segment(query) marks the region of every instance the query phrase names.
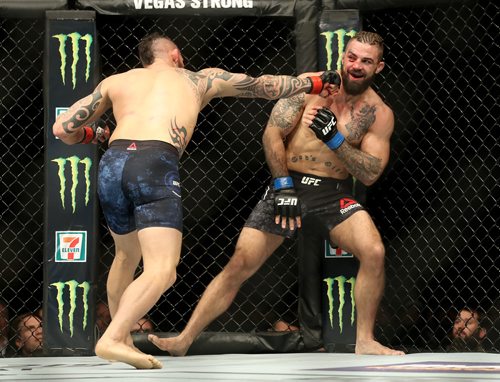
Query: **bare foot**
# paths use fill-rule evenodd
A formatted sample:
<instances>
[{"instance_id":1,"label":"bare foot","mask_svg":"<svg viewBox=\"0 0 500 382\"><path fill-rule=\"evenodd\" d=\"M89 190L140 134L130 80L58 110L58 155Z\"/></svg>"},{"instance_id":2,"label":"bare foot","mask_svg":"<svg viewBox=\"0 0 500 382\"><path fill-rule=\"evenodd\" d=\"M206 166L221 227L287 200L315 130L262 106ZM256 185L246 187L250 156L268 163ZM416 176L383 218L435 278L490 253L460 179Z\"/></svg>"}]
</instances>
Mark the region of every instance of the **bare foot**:
<instances>
[{"instance_id":1,"label":"bare foot","mask_svg":"<svg viewBox=\"0 0 500 382\"><path fill-rule=\"evenodd\" d=\"M279 332L298 331L299 329L299 327L292 325L287 322L283 320L277 320L273 325L273 326L272 330L275 331Z\"/></svg>"},{"instance_id":2,"label":"bare foot","mask_svg":"<svg viewBox=\"0 0 500 382\"><path fill-rule=\"evenodd\" d=\"M124 343L101 338L96 345L95 350L96 355L109 361L117 361L126 363L131 365L138 369L158 369L162 368L161 362L152 356L144 353L135 351L132 347Z\"/></svg>"},{"instance_id":3,"label":"bare foot","mask_svg":"<svg viewBox=\"0 0 500 382\"><path fill-rule=\"evenodd\" d=\"M405 355L405 353L401 351L392 349L382 345L378 342L374 340L367 341L357 341L355 350L355 354L374 355Z\"/></svg>"},{"instance_id":4,"label":"bare foot","mask_svg":"<svg viewBox=\"0 0 500 382\"><path fill-rule=\"evenodd\" d=\"M156 335L150 334L147 339L160 349L168 352L172 356L185 356L191 344L181 340L179 337L180 336L168 338L160 338Z\"/></svg>"},{"instance_id":5,"label":"bare foot","mask_svg":"<svg viewBox=\"0 0 500 382\"><path fill-rule=\"evenodd\" d=\"M141 354L147 354L143 352L138 348L134 345L133 339L132 335L129 335L126 341L126 344L132 348L135 351Z\"/></svg>"}]
</instances>

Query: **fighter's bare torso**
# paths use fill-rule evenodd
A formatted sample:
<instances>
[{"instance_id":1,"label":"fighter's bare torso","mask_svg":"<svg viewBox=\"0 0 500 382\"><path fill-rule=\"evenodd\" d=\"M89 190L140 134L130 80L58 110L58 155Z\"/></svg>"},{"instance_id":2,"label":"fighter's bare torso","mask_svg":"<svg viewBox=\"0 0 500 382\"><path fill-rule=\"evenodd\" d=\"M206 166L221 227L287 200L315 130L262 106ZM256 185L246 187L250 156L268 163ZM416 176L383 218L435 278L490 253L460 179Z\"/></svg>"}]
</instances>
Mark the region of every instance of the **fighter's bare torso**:
<instances>
[{"instance_id":1,"label":"fighter's bare torso","mask_svg":"<svg viewBox=\"0 0 500 382\"><path fill-rule=\"evenodd\" d=\"M369 129L373 128L378 114L391 112L388 107L372 89L368 89L360 98L352 99L346 98L345 94L337 93L326 98L315 96L305 96L304 113L316 106L326 107L333 111L337 118L337 127L350 145L356 148L360 148L363 140ZM287 168L291 170L312 174L324 177L330 177L338 179L344 179L348 177L349 173L341 160L337 157L336 153L327 147L323 142L316 138L315 133L300 119L296 128L287 138Z\"/></svg>"},{"instance_id":2,"label":"fighter's bare torso","mask_svg":"<svg viewBox=\"0 0 500 382\"><path fill-rule=\"evenodd\" d=\"M112 76L103 81L103 91L106 91L113 106L113 112L117 125L111 137L110 142L116 139L143 140L160 140L171 144L178 148L179 152L183 152L193 133L199 112L205 105L201 90L195 85L207 77L200 74L177 68L167 68L155 69L149 68L147 69L135 69L122 74Z\"/></svg>"}]
</instances>

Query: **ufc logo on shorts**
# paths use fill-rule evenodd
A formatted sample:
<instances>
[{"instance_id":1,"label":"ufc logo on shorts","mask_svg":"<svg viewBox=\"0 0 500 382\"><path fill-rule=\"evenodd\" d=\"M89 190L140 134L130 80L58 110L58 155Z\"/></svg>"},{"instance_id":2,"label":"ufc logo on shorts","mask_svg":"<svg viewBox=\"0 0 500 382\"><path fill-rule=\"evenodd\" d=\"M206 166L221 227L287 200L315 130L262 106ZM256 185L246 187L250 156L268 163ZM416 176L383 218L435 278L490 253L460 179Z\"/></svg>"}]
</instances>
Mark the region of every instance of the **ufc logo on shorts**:
<instances>
[{"instance_id":1,"label":"ufc logo on shorts","mask_svg":"<svg viewBox=\"0 0 500 382\"><path fill-rule=\"evenodd\" d=\"M319 186L319 184L321 181L321 179L317 179L310 177L304 176L301 181L302 184L308 185Z\"/></svg>"},{"instance_id":2,"label":"ufc logo on shorts","mask_svg":"<svg viewBox=\"0 0 500 382\"><path fill-rule=\"evenodd\" d=\"M297 204L297 198L293 197L294 198L285 197L283 198L278 198L278 202L277 205L281 206L296 206Z\"/></svg>"}]
</instances>

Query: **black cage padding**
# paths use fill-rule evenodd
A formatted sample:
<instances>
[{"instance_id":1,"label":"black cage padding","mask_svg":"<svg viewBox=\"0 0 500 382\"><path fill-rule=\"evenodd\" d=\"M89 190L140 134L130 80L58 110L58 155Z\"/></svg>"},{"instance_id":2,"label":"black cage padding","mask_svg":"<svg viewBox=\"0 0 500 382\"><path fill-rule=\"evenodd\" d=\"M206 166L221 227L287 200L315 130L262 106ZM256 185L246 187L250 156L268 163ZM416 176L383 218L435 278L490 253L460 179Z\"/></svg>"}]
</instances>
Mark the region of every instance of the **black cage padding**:
<instances>
[{"instance_id":1,"label":"black cage padding","mask_svg":"<svg viewBox=\"0 0 500 382\"><path fill-rule=\"evenodd\" d=\"M251 333L229 332L202 332L193 343L189 349L187 355L226 354L247 354L270 353L280 353L299 352L304 350L302 339L299 332L296 331L292 332L263 332ZM147 353L157 355L165 355L169 353L161 350L149 341L146 334L133 334L134 345L142 351ZM178 333L154 333L161 338L168 338L178 335Z\"/></svg>"}]
</instances>

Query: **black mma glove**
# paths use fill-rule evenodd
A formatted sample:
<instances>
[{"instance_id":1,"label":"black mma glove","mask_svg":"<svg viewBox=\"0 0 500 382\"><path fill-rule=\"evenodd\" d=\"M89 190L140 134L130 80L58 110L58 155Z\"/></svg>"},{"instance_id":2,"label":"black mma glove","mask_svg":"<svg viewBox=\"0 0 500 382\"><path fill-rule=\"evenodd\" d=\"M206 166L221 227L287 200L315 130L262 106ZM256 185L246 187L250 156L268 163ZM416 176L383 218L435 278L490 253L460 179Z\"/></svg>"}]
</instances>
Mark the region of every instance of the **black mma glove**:
<instances>
[{"instance_id":1,"label":"black mma glove","mask_svg":"<svg viewBox=\"0 0 500 382\"><path fill-rule=\"evenodd\" d=\"M337 130L337 119L333 112L326 108L321 108L317 113L310 126L310 127L314 132L318 139L322 140L330 149L335 150L339 148L345 139L343 135Z\"/></svg>"},{"instance_id":2,"label":"black mma glove","mask_svg":"<svg viewBox=\"0 0 500 382\"><path fill-rule=\"evenodd\" d=\"M326 71L320 76L313 76L307 77L311 82L311 88L308 94L320 94L323 89L325 84L327 83L340 86L341 82L341 78L339 74L335 71Z\"/></svg>"},{"instance_id":3,"label":"black mma glove","mask_svg":"<svg viewBox=\"0 0 500 382\"><path fill-rule=\"evenodd\" d=\"M300 201L294 189L292 177L288 176L286 177L279 177L274 179L274 210L275 216L280 216L280 221L284 218L288 220L289 218L294 219L301 216L301 208Z\"/></svg>"},{"instance_id":4,"label":"black mma glove","mask_svg":"<svg viewBox=\"0 0 500 382\"><path fill-rule=\"evenodd\" d=\"M92 143L95 139L99 140L100 137L105 134L107 127L103 120L99 120L89 125L87 125L82 128L84 133L82 139L77 143L82 144L88 144Z\"/></svg>"}]
</instances>

